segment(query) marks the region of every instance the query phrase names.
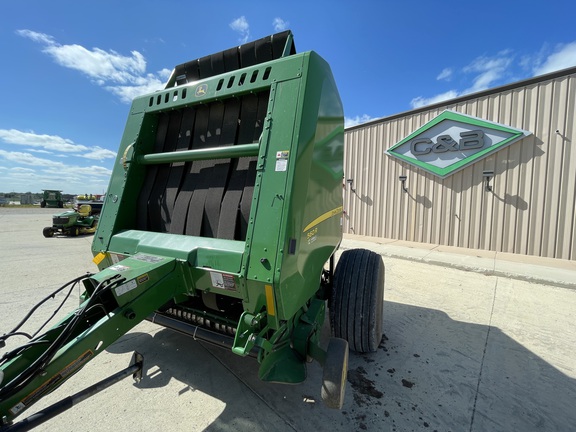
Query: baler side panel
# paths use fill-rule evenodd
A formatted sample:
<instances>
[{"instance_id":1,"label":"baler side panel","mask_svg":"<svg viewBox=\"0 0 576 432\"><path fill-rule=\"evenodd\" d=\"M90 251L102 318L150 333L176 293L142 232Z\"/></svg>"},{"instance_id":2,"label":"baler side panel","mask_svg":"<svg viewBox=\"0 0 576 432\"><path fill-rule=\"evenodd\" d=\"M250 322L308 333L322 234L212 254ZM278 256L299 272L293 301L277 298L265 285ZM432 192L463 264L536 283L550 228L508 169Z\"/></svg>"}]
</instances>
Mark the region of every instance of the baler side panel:
<instances>
[{"instance_id":1,"label":"baler side panel","mask_svg":"<svg viewBox=\"0 0 576 432\"><path fill-rule=\"evenodd\" d=\"M257 168L257 175L253 200L258 203L250 219L250 226L246 240L246 255L247 262L246 275L249 292L260 294L251 297L246 306L246 310L257 311L261 305L266 304L265 285L273 286L277 283L280 271L277 259L279 250L283 248L282 218L285 211L287 197L286 186L290 165L296 161L296 148L293 144L295 139L295 113L297 109L301 83L301 79L290 79L275 83L272 87L269 108L270 116L268 117L261 143L261 155ZM268 304L268 312L274 319L276 307ZM267 302L275 302L274 298L268 298ZM286 319L281 313L278 319Z\"/></svg>"},{"instance_id":2,"label":"baler side panel","mask_svg":"<svg viewBox=\"0 0 576 432\"><path fill-rule=\"evenodd\" d=\"M288 193L289 204L282 231L285 235L283 243L284 252L281 256L281 275L278 288L279 308L284 316L290 317L315 294L320 285L321 271L324 265L340 244L342 236L341 220L342 212L342 202L343 108L329 66L316 54L311 52L307 58L309 63L303 68L306 72L303 77L304 87L296 114L296 121L298 157L288 183L292 187Z\"/></svg>"},{"instance_id":3,"label":"baler side panel","mask_svg":"<svg viewBox=\"0 0 576 432\"><path fill-rule=\"evenodd\" d=\"M101 212L97 230L93 239L92 250L94 255L108 250L112 234L135 226L139 211L137 204L138 194L134 192L140 190L145 179L145 167L131 162L133 158L137 141L140 152L152 152L153 139L148 139L156 134L157 123L155 118L144 115L142 104L135 102L132 106L127 122L121 143L113 169L105 201ZM107 261L100 269L112 263Z\"/></svg>"}]
</instances>

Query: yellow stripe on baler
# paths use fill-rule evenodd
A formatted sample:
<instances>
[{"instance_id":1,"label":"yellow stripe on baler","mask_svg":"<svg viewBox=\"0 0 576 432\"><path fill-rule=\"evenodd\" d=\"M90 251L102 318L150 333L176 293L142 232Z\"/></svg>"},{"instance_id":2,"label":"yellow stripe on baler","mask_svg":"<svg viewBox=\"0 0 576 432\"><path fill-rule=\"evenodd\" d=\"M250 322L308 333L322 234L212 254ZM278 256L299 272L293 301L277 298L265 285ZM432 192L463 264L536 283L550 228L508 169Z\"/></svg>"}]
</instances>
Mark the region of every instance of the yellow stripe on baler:
<instances>
[{"instance_id":1,"label":"yellow stripe on baler","mask_svg":"<svg viewBox=\"0 0 576 432\"><path fill-rule=\"evenodd\" d=\"M323 214L315 219L309 224L304 228L303 232L306 232L322 222L338 214L342 213L343 209L343 206L340 206Z\"/></svg>"}]
</instances>

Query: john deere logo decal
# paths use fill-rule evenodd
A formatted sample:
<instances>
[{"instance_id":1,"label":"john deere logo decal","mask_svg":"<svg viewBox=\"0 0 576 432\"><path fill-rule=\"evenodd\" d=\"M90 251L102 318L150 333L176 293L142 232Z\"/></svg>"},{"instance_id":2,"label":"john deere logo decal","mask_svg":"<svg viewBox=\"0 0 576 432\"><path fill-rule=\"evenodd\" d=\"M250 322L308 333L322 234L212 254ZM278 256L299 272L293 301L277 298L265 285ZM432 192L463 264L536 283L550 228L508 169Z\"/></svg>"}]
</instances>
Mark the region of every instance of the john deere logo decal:
<instances>
[{"instance_id":1,"label":"john deere logo decal","mask_svg":"<svg viewBox=\"0 0 576 432\"><path fill-rule=\"evenodd\" d=\"M444 178L530 134L530 132L502 125L452 111L447 110L386 151L388 155L414 165L440 177Z\"/></svg>"},{"instance_id":2,"label":"john deere logo decal","mask_svg":"<svg viewBox=\"0 0 576 432\"><path fill-rule=\"evenodd\" d=\"M207 84L201 84L196 88L195 95L196 97L200 97L206 95L208 88Z\"/></svg>"}]
</instances>

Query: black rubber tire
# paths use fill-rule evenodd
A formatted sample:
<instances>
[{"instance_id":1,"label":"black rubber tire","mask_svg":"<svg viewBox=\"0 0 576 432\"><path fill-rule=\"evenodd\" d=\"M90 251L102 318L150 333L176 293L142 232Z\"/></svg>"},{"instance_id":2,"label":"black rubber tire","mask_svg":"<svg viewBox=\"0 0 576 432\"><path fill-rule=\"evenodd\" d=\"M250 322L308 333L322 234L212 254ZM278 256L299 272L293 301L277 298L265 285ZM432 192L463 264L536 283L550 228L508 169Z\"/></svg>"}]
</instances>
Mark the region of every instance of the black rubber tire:
<instances>
[{"instance_id":1,"label":"black rubber tire","mask_svg":"<svg viewBox=\"0 0 576 432\"><path fill-rule=\"evenodd\" d=\"M54 236L54 230L50 227L46 227L43 229L43 233L44 237L49 238Z\"/></svg>"},{"instance_id":2,"label":"black rubber tire","mask_svg":"<svg viewBox=\"0 0 576 432\"><path fill-rule=\"evenodd\" d=\"M327 350L327 357L323 369L323 379L321 391L321 397L324 403L328 408L341 409L344 402L348 365L349 346L346 340L338 338L330 338Z\"/></svg>"},{"instance_id":3,"label":"black rubber tire","mask_svg":"<svg viewBox=\"0 0 576 432\"><path fill-rule=\"evenodd\" d=\"M375 352L378 348L382 337L383 303L385 270L382 257L374 252L364 249L353 249L342 252L334 273L333 288L329 304L331 329L334 337L347 340L351 350L362 353Z\"/></svg>"},{"instance_id":4,"label":"black rubber tire","mask_svg":"<svg viewBox=\"0 0 576 432\"><path fill-rule=\"evenodd\" d=\"M43 199L40 204L41 208L45 208L46 207L46 203Z\"/></svg>"}]
</instances>

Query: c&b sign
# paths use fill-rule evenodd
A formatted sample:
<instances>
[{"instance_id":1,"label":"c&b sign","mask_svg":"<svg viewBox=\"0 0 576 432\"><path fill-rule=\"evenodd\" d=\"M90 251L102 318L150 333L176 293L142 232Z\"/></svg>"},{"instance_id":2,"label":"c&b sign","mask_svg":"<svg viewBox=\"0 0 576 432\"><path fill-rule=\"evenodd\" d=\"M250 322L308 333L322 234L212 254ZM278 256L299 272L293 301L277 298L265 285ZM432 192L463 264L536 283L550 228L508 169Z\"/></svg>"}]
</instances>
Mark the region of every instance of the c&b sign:
<instances>
[{"instance_id":1,"label":"c&b sign","mask_svg":"<svg viewBox=\"0 0 576 432\"><path fill-rule=\"evenodd\" d=\"M526 131L491 122L452 111L447 110L387 150L387 154L423 169L442 178L446 177L524 137L531 133Z\"/></svg>"}]
</instances>

